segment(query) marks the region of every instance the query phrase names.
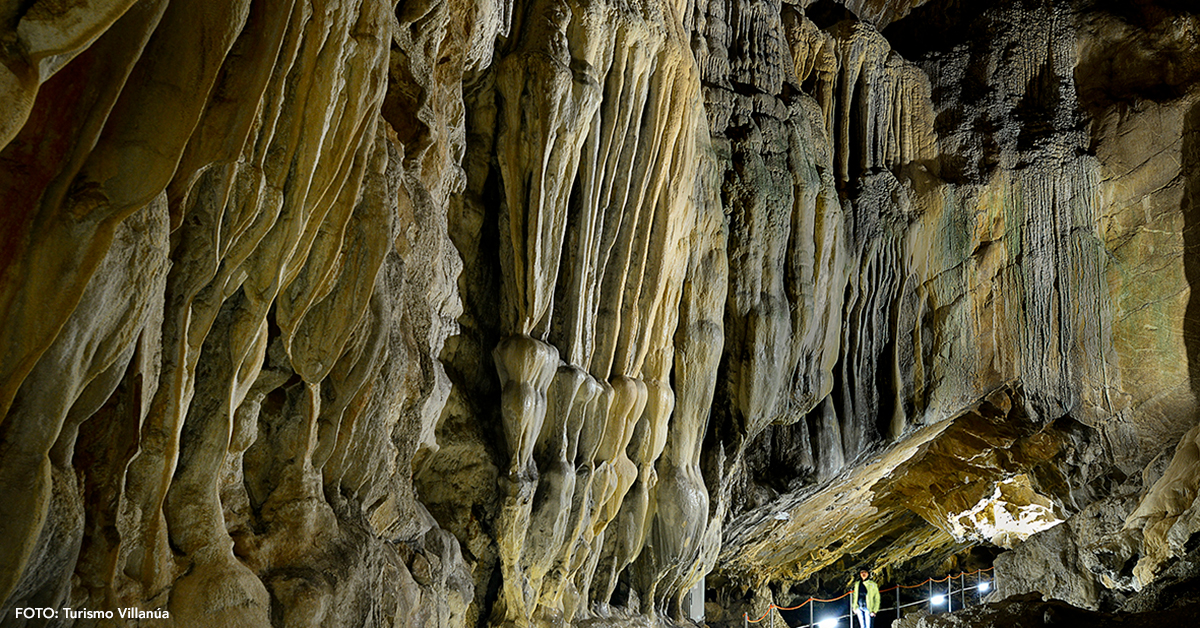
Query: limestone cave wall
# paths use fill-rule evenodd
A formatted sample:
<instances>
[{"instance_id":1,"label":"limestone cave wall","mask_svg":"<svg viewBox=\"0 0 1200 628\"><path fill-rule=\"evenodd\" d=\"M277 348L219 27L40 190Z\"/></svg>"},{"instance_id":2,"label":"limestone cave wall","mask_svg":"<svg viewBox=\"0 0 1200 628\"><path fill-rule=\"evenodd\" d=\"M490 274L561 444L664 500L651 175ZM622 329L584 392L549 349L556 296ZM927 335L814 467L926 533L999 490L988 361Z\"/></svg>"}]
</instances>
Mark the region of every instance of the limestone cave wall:
<instances>
[{"instance_id":1,"label":"limestone cave wall","mask_svg":"<svg viewBox=\"0 0 1200 628\"><path fill-rule=\"evenodd\" d=\"M1188 2L877 0L415 0L411 2L283 0L12 0L0 8L0 625L132 626L120 617L18 618L16 608L166 610L151 626L559 626L684 621L684 595L707 582L714 625L866 561L888 574L923 573L960 561L975 546L1006 549L1007 593L1075 591L1075 604L1096 609L1146 587L1194 548L1200 528L1196 421L1200 347L1193 295L1200 160L1200 16ZM1070 546L1073 581L1040 579L1041 547Z\"/></svg>"}]
</instances>

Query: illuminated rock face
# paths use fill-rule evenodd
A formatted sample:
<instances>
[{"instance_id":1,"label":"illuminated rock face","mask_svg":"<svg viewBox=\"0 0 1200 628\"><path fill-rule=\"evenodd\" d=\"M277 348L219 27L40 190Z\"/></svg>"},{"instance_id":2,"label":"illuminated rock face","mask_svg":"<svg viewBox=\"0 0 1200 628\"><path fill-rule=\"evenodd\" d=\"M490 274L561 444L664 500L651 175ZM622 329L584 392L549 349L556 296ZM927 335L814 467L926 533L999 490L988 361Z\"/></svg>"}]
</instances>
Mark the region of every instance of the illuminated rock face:
<instances>
[{"instance_id":1,"label":"illuminated rock face","mask_svg":"<svg viewBox=\"0 0 1200 628\"><path fill-rule=\"evenodd\" d=\"M680 597L707 576L710 587L767 592L866 561L896 573L936 569L974 543L1013 548L1011 590L1075 588L1084 607L1147 587L1193 545L1197 530L1197 321L1191 289L1200 175L1200 18L1174 3L994 2L708 0L620 2L572 0L282 1L47 0L0 4L0 347L0 623L19 625L15 607L167 609L175 626L549 626L681 613ZM1080 569L1057 584L1037 575L1056 566L1039 548L1068 540Z\"/></svg>"}]
</instances>

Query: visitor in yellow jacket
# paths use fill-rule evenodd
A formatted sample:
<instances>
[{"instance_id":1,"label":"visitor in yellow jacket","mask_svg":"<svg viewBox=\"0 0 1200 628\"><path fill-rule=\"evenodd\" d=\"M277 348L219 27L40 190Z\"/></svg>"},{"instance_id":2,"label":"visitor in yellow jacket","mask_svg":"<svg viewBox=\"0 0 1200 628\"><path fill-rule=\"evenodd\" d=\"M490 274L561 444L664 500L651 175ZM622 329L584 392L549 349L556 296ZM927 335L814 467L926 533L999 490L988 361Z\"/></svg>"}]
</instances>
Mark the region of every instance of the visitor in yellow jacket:
<instances>
[{"instance_id":1,"label":"visitor in yellow jacket","mask_svg":"<svg viewBox=\"0 0 1200 628\"><path fill-rule=\"evenodd\" d=\"M859 579L854 582L851 600L851 613L853 617L858 617L860 628L871 628L873 624L873 619L878 611L880 604L880 595L878 585L871 579L869 570L864 569L859 572Z\"/></svg>"}]
</instances>

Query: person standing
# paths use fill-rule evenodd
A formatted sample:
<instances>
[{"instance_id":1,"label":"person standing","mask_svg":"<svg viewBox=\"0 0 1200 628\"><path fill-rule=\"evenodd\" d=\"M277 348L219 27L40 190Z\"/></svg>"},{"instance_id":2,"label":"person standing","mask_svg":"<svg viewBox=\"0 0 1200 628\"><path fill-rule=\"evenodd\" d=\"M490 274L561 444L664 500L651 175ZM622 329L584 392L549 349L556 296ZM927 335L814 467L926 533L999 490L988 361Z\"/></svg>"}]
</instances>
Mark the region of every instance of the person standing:
<instances>
[{"instance_id":1,"label":"person standing","mask_svg":"<svg viewBox=\"0 0 1200 628\"><path fill-rule=\"evenodd\" d=\"M880 603L880 595L878 585L870 578L870 571L864 568L859 573L859 579L854 581L851 603L852 616L857 617L861 628L872 628L874 618L879 609Z\"/></svg>"}]
</instances>

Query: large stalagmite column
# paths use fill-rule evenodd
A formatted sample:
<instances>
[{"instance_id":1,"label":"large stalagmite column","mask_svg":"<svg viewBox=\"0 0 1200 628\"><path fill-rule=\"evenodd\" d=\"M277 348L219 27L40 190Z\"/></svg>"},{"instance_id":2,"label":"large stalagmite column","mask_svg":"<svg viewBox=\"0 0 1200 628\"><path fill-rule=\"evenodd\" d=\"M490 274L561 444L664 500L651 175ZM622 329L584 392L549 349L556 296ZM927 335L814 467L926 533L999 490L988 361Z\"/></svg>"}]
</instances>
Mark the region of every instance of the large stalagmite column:
<instances>
[{"instance_id":1,"label":"large stalagmite column","mask_svg":"<svg viewBox=\"0 0 1200 628\"><path fill-rule=\"evenodd\" d=\"M509 49L498 59L495 70L497 165L503 192L499 210L503 335L495 354L503 388L501 406L509 458L499 531L503 593L495 620L524 626L543 614L569 619L609 600L619 578L642 549L650 521L657 462L667 438L675 395L668 385L682 282L687 268L689 233L694 226L697 140L703 131L697 76L675 6L654 0L634 6L572 0L543 0L529 4L516 16ZM572 504L563 518L547 510L552 504ZM564 459L557 451L568 444L574 455ZM527 523L549 534L526 533ZM573 472L556 470L574 464Z\"/></svg>"}]
</instances>

